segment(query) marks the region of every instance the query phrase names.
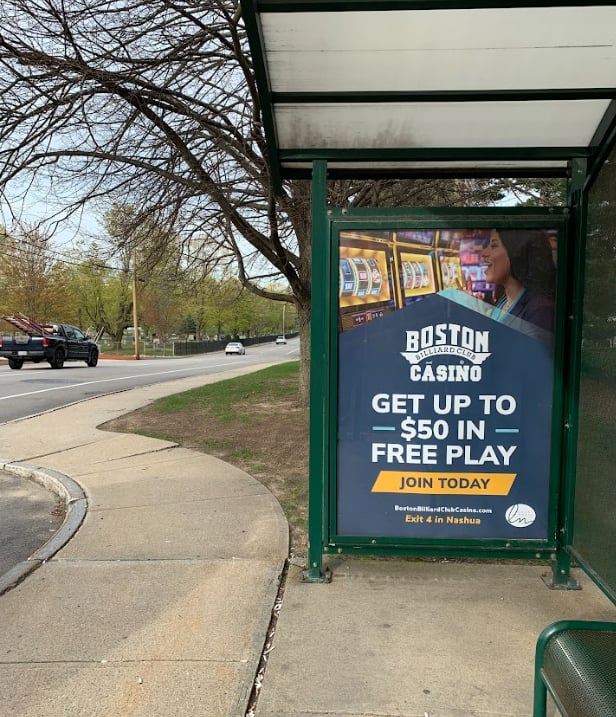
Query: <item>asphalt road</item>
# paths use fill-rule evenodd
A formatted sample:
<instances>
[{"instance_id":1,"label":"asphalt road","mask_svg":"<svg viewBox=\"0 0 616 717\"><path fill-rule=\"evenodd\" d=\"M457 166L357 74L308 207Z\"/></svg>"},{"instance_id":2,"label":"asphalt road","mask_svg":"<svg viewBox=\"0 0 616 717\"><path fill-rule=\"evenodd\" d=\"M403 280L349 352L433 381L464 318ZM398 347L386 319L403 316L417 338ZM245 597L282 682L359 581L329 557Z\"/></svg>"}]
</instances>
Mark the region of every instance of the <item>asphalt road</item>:
<instances>
[{"instance_id":1,"label":"asphalt road","mask_svg":"<svg viewBox=\"0 0 616 717\"><path fill-rule=\"evenodd\" d=\"M63 513L56 510L58 503L57 496L38 484L25 478L0 471L0 575L4 574L18 563L26 559L47 542L61 525L63 520Z\"/></svg>"},{"instance_id":2,"label":"asphalt road","mask_svg":"<svg viewBox=\"0 0 616 717\"><path fill-rule=\"evenodd\" d=\"M141 386L155 384L179 378L222 372L240 365L251 365L267 362L294 360L299 358L299 339L292 339L285 345L277 345L272 342L247 347L245 356L232 355L225 356L224 351L179 358L145 358L141 360L111 360L101 359L97 367L91 368L80 362L67 362L62 370L51 369L47 363L35 364L25 364L21 370L12 370L5 364L0 366L0 424L30 416L94 397Z\"/></svg>"}]
</instances>

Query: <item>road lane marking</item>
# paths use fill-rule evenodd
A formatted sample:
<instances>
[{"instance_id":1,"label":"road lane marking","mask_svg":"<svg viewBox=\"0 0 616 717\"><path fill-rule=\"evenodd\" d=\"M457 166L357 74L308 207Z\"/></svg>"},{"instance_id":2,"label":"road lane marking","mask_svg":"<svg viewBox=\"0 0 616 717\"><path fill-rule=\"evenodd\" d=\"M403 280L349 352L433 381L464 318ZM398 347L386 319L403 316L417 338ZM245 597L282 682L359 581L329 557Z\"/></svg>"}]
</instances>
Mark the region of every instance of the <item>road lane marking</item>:
<instances>
[{"instance_id":1,"label":"road lane marking","mask_svg":"<svg viewBox=\"0 0 616 717\"><path fill-rule=\"evenodd\" d=\"M177 373L194 370L194 367L188 368L141 374L137 374L129 376L110 378L77 383L51 387L7 396L0 397L0 401L39 394L47 392L70 389L71 388L105 383L153 376ZM224 366L229 367L229 362L219 364L215 364L207 367L207 369L218 368Z\"/></svg>"}]
</instances>

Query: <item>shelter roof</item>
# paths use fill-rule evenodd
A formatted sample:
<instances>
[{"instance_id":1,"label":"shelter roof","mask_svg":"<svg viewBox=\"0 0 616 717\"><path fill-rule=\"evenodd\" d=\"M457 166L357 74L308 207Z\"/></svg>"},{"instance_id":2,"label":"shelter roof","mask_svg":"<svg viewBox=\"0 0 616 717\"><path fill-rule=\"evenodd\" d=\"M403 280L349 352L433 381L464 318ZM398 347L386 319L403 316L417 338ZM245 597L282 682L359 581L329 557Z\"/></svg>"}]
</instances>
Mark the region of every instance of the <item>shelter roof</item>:
<instances>
[{"instance_id":1,"label":"shelter roof","mask_svg":"<svg viewBox=\"0 0 616 717\"><path fill-rule=\"evenodd\" d=\"M241 0L261 98L270 161L279 178L310 178L313 160L327 159L329 176L566 176L571 158L586 158L595 163L616 134L616 2L472 2L413 0Z\"/></svg>"}]
</instances>

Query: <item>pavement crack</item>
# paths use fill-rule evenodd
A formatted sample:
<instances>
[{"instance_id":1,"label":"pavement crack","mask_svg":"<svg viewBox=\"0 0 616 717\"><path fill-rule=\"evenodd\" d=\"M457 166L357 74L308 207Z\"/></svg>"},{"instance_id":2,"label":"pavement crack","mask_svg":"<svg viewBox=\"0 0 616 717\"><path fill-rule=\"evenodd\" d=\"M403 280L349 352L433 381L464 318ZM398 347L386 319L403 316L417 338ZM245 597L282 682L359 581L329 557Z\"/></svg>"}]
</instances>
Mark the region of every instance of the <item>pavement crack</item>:
<instances>
[{"instance_id":1,"label":"pavement crack","mask_svg":"<svg viewBox=\"0 0 616 717\"><path fill-rule=\"evenodd\" d=\"M280 576L278 589L270 619L263 648L261 654L251 692L247 704L247 708L245 713L245 717L255 717L258 702L265 675L266 668L269 655L275 647L274 640L278 620L283 601L284 593L289 570L289 561L287 558L284 563Z\"/></svg>"}]
</instances>

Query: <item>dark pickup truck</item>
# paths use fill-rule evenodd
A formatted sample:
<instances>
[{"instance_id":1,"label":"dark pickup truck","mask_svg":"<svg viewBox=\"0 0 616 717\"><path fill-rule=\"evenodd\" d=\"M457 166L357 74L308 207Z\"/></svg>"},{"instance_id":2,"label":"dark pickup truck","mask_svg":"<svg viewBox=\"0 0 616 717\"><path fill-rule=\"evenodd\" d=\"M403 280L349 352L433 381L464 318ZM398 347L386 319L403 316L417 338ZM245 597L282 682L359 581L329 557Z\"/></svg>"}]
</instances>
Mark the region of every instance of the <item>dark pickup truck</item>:
<instances>
[{"instance_id":1,"label":"dark pickup truck","mask_svg":"<svg viewBox=\"0 0 616 717\"><path fill-rule=\"evenodd\" d=\"M98 362L99 352L96 342L84 334L79 328L66 324L40 324L21 314L0 317L6 322L12 325L15 329L11 335L0 335L0 357L7 358L11 369L21 369L25 361L36 363L47 361L53 369L61 369L66 361L84 361L89 367L95 367Z\"/></svg>"}]
</instances>

